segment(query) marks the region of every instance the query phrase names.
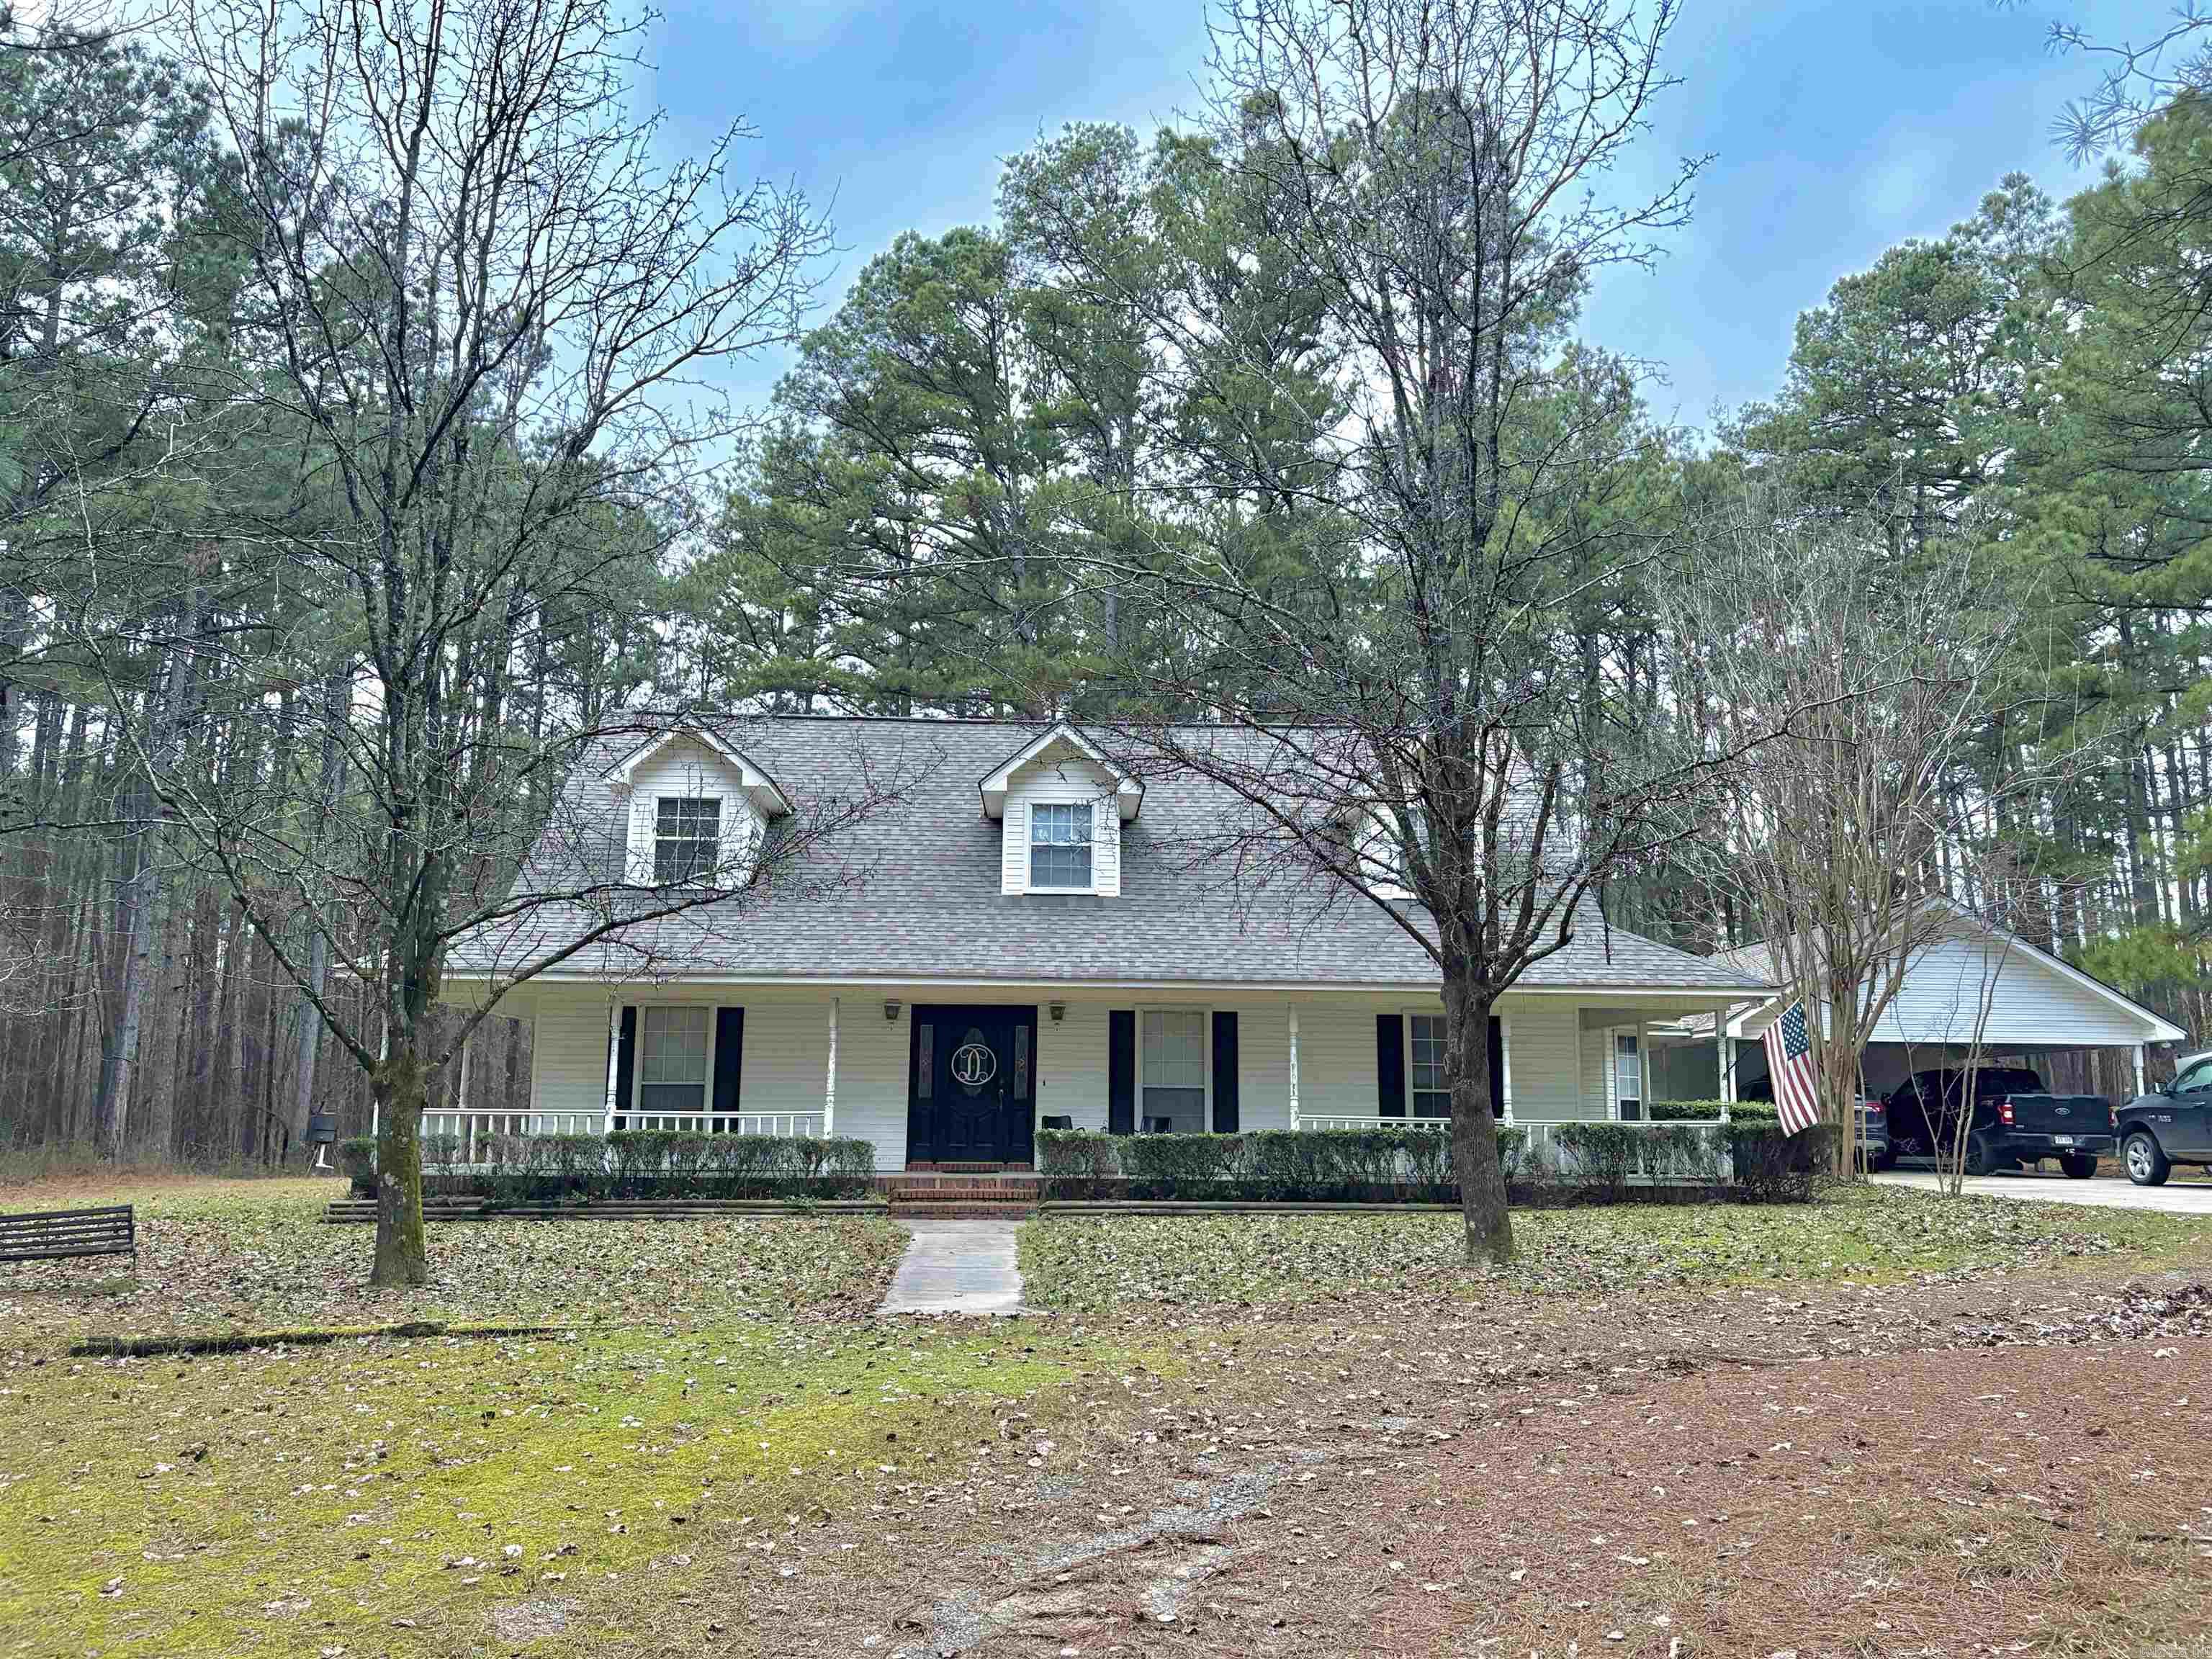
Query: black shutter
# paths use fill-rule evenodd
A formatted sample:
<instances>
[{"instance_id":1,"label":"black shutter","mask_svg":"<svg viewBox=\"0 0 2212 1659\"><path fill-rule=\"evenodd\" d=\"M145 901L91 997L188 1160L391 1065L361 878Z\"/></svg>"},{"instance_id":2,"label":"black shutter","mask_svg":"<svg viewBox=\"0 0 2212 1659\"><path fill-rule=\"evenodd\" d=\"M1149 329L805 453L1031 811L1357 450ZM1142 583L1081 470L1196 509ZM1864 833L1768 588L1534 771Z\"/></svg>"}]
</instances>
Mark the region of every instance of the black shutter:
<instances>
[{"instance_id":1,"label":"black shutter","mask_svg":"<svg viewBox=\"0 0 2212 1659\"><path fill-rule=\"evenodd\" d=\"M637 1037L638 1012L636 1006L625 1005L621 1009L616 1059L616 1085L613 1107L617 1128L624 1127L623 1116L631 1109Z\"/></svg>"},{"instance_id":2,"label":"black shutter","mask_svg":"<svg viewBox=\"0 0 2212 1659\"><path fill-rule=\"evenodd\" d=\"M1132 1133L1135 1127L1135 1012L1131 1010L1109 1011L1108 1083L1108 1130L1114 1133Z\"/></svg>"},{"instance_id":3,"label":"black shutter","mask_svg":"<svg viewBox=\"0 0 2212 1659\"><path fill-rule=\"evenodd\" d=\"M1221 1133L1236 1133L1239 1128L1237 1016L1234 1012L1215 1012L1212 1017L1212 1047L1213 1130Z\"/></svg>"},{"instance_id":4,"label":"black shutter","mask_svg":"<svg viewBox=\"0 0 2212 1659\"><path fill-rule=\"evenodd\" d=\"M1387 1117L1404 1117L1407 1110L1403 1020L1400 1014L1382 1014L1376 1017L1379 1115Z\"/></svg>"},{"instance_id":5,"label":"black shutter","mask_svg":"<svg viewBox=\"0 0 2212 1659\"><path fill-rule=\"evenodd\" d=\"M744 1012L742 1006L718 1007L715 1014L713 1109L716 1114L736 1114L740 1109Z\"/></svg>"},{"instance_id":6,"label":"black shutter","mask_svg":"<svg viewBox=\"0 0 2212 1659\"><path fill-rule=\"evenodd\" d=\"M1493 1117L1502 1117L1504 1105L1504 1069L1503 1030L1501 1018L1493 1015L1488 1018L1487 1041L1490 1086L1490 1099Z\"/></svg>"}]
</instances>

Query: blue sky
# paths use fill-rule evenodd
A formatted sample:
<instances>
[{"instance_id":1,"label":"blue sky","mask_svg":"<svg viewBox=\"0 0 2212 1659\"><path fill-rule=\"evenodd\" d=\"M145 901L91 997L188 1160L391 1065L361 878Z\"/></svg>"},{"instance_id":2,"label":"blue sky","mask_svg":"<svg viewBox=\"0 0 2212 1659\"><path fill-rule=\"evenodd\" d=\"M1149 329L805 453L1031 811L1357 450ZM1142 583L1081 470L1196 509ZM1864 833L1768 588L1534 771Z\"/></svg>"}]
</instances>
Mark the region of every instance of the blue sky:
<instances>
[{"instance_id":1,"label":"blue sky","mask_svg":"<svg viewBox=\"0 0 2212 1659\"><path fill-rule=\"evenodd\" d=\"M2046 50L2046 25L2057 16L2084 22L2101 38L2144 37L2168 11L2142 0L1899 4L1688 3L1666 62L1685 83L1662 99L1643 161L1656 175L1680 155L1713 152L1691 224L1653 273L1619 270L1602 279L1586 315L1588 337L1663 365L1668 381L1650 392L1658 416L1695 426L1778 386L1797 313L1899 239L1943 233L2009 169L2027 170L2060 197L2085 182L2050 139L2062 106L2094 81L2092 65ZM687 149L742 112L761 130L750 165L833 202L841 253L833 295L901 229L936 232L988 219L1000 161L1070 119L1119 119L1147 131L1193 105L1206 51L1203 0L836 0L733 6L669 3L654 48L657 96ZM739 380L740 396L763 399L781 365L765 362Z\"/></svg>"}]
</instances>

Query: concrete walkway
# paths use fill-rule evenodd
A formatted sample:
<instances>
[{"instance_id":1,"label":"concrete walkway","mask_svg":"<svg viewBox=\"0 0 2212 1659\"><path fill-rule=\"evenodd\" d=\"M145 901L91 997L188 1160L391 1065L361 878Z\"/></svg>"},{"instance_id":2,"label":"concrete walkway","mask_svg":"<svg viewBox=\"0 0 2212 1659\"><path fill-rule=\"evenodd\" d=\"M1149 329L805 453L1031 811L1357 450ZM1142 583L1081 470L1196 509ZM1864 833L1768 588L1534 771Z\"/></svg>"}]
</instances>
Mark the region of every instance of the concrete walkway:
<instances>
[{"instance_id":1,"label":"concrete walkway","mask_svg":"<svg viewBox=\"0 0 2212 1659\"><path fill-rule=\"evenodd\" d=\"M1017 1263L1017 1221L1011 1219L923 1219L898 1222L912 1236L879 1313L1021 1314L1021 1279Z\"/></svg>"},{"instance_id":2,"label":"concrete walkway","mask_svg":"<svg viewBox=\"0 0 2212 1659\"><path fill-rule=\"evenodd\" d=\"M2137 1187L2123 1178L2101 1177L2077 1182L2060 1176L2037 1176L2017 1171L1965 1179L1963 1190L1969 1194L2157 1212L2212 1219L2212 1183L2185 1179L2185 1171L2177 1170L2168 1185L2156 1188ZM1939 1177L1929 1170L1892 1170L1873 1176L1875 1182L1939 1190Z\"/></svg>"}]
</instances>

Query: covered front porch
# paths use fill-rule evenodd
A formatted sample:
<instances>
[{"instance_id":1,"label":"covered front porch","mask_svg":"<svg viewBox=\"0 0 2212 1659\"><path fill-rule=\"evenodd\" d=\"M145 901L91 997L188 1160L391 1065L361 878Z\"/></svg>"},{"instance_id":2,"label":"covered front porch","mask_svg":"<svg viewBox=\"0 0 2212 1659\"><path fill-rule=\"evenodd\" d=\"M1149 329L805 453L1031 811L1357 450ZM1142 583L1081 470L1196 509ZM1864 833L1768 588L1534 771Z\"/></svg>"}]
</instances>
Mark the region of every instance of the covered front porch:
<instances>
[{"instance_id":1,"label":"covered front porch","mask_svg":"<svg viewBox=\"0 0 2212 1659\"><path fill-rule=\"evenodd\" d=\"M491 1112L473 1108L466 1060L454 1108L425 1114L424 1133L455 1138L448 1150L470 1164L489 1135L603 1134L632 1130L862 1138L872 1146L878 1170L1031 1164L1038 1128L1199 1133L1442 1126L1449 1111L1441 1000L1417 988L1275 988L1250 986L703 983L635 986L544 981L513 993L504 1004L532 1025L529 1110ZM1649 1032L1696 1013L1729 1013L1716 993L1626 987L1515 991L1499 1001L1492 1045L1498 1114L1541 1145L1549 1125L1574 1121L1645 1122L1658 1090Z\"/></svg>"}]
</instances>

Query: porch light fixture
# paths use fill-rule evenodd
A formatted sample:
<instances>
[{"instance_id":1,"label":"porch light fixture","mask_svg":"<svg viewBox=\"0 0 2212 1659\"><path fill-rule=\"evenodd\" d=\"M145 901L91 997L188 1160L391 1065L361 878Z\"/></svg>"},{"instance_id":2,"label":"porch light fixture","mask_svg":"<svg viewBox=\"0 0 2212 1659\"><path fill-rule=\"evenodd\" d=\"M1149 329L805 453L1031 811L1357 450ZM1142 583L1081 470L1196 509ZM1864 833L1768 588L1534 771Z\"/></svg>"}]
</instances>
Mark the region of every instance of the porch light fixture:
<instances>
[{"instance_id":1,"label":"porch light fixture","mask_svg":"<svg viewBox=\"0 0 2212 1659\"><path fill-rule=\"evenodd\" d=\"M1066 1011L1065 1002L1054 1001L1048 1004L1048 1013L1052 1023L1060 1023L1063 1021Z\"/></svg>"},{"instance_id":2,"label":"porch light fixture","mask_svg":"<svg viewBox=\"0 0 2212 1659\"><path fill-rule=\"evenodd\" d=\"M902 1004L897 999L887 999L884 1004L884 1013L887 1023L896 1023L898 1018Z\"/></svg>"}]
</instances>

